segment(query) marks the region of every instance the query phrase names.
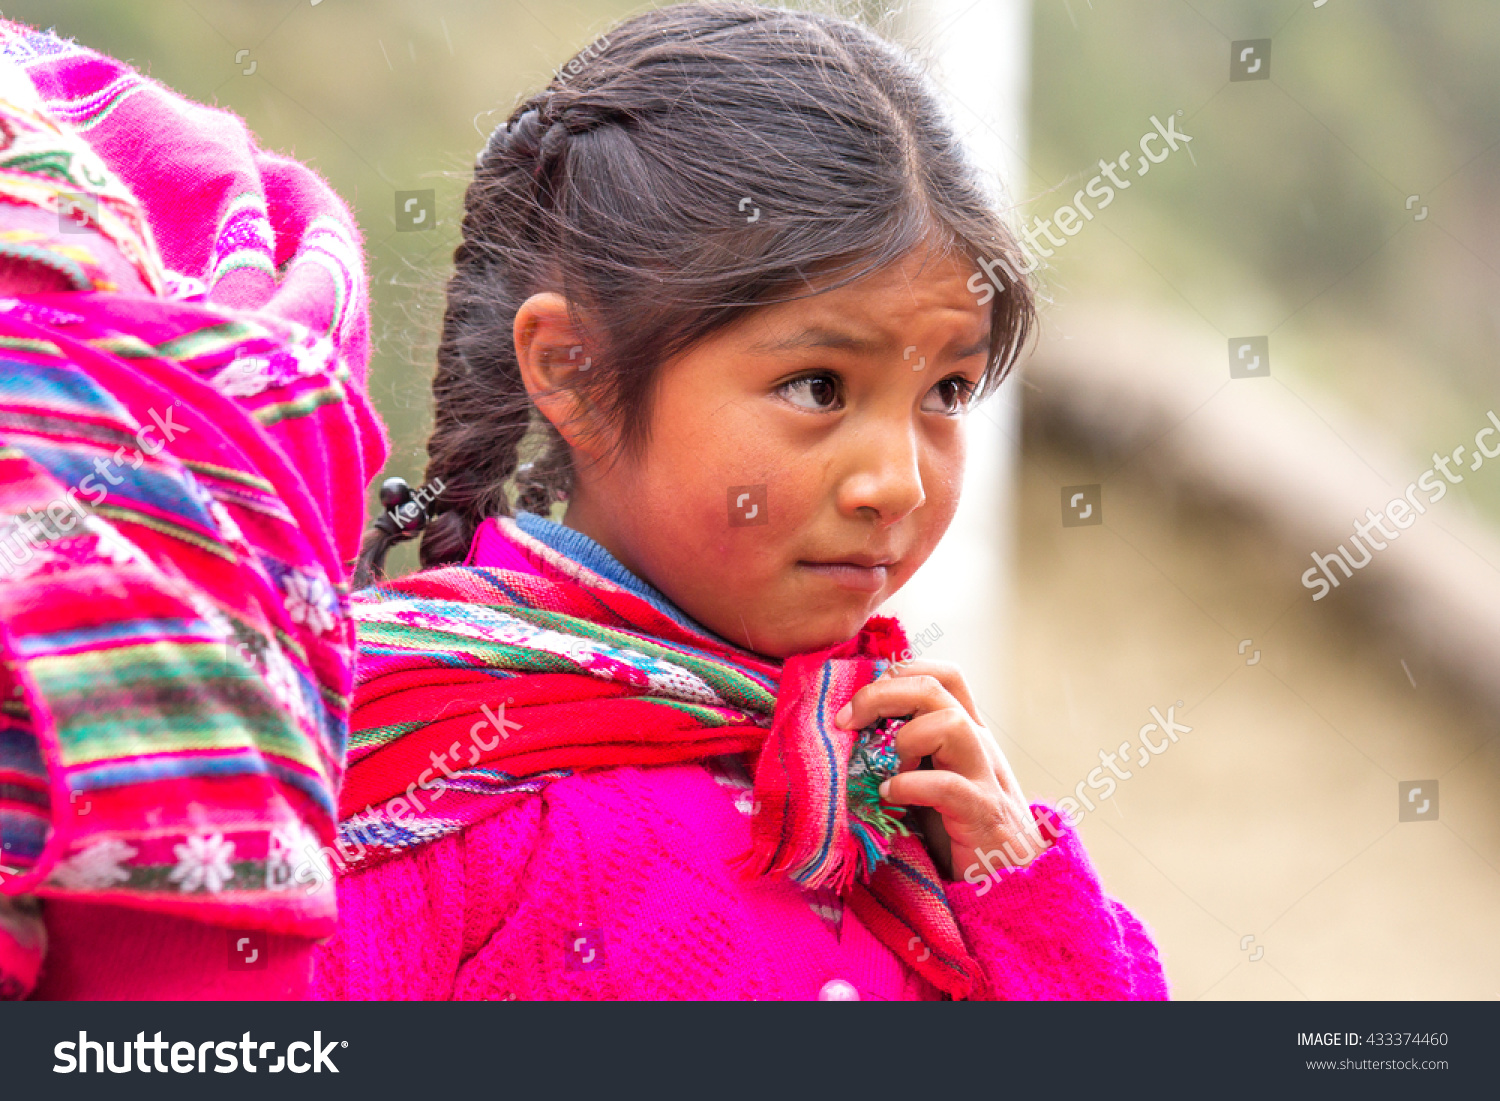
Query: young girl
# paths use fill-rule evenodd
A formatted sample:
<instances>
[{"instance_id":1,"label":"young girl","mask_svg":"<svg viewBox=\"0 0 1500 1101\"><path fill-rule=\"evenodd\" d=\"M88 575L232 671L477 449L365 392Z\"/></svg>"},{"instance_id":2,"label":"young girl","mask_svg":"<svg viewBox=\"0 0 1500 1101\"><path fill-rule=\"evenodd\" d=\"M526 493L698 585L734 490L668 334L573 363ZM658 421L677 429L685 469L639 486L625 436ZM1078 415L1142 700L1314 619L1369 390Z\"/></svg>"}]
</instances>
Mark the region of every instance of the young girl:
<instances>
[{"instance_id":1,"label":"young girl","mask_svg":"<svg viewBox=\"0 0 1500 1101\"><path fill-rule=\"evenodd\" d=\"M1125 908L1104 896L1075 835L1049 807L1028 804L955 666L907 660L901 626L872 614L927 559L954 513L963 472L965 415L1015 361L1033 318L1028 289L975 283L980 258L1012 263L1017 251L927 83L909 60L865 29L827 16L721 3L672 6L631 18L576 58L494 134L475 166L440 344L427 492L382 518L367 560L424 522L421 572L355 598L361 646L340 843L301 871L312 887L339 868L340 932L319 954L317 988L325 998L701 998L706 999L1165 998L1167 986L1150 937Z\"/></svg>"}]
</instances>

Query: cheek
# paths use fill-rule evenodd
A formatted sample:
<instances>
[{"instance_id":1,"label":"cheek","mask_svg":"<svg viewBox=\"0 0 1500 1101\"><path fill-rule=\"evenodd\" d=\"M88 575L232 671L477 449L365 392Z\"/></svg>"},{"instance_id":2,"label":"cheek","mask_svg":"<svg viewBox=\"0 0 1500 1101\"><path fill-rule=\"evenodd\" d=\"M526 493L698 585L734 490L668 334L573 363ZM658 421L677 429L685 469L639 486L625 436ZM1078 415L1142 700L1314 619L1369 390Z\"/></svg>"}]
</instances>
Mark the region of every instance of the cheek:
<instances>
[{"instance_id":1,"label":"cheek","mask_svg":"<svg viewBox=\"0 0 1500 1101\"><path fill-rule=\"evenodd\" d=\"M720 408L716 415L695 425L662 432L654 442L648 463L653 517L642 517L646 525L669 516L683 543L714 550L720 556L749 549L765 541L781 520L790 521L796 512L798 470L764 425L757 422L751 409L731 403ZM659 529L653 533L658 538L665 533Z\"/></svg>"},{"instance_id":2,"label":"cheek","mask_svg":"<svg viewBox=\"0 0 1500 1101\"><path fill-rule=\"evenodd\" d=\"M646 460L626 485L638 557L668 571L681 582L691 580L701 588L707 576L717 577L720 585L741 574L736 570L725 576L725 567L739 564L763 542L767 528L762 524L769 511L766 490L776 468L755 454L753 447L743 446L724 416L717 426L662 431L652 440ZM734 526L732 518L749 514L751 526Z\"/></svg>"},{"instance_id":3,"label":"cheek","mask_svg":"<svg viewBox=\"0 0 1500 1101\"><path fill-rule=\"evenodd\" d=\"M957 453L943 456L943 461L937 465L931 483L932 488L928 496L933 516L945 528L957 511L961 497L965 470L963 453L960 448Z\"/></svg>"},{"instance_id":4,"label":"cheek","mask_svg":"<svg viewBox=\"0 0 1500 1101\"><path fill-rule=\"evenodd\" d=\"M923 482L927 500L915 516L918 524L918 542L922 549L924 560L936 546L951 523L960 503L965 467L965 450L961 428L956 430L952 438L935 444L929 453L923 471Z\"/></svg>"}]
</instances>

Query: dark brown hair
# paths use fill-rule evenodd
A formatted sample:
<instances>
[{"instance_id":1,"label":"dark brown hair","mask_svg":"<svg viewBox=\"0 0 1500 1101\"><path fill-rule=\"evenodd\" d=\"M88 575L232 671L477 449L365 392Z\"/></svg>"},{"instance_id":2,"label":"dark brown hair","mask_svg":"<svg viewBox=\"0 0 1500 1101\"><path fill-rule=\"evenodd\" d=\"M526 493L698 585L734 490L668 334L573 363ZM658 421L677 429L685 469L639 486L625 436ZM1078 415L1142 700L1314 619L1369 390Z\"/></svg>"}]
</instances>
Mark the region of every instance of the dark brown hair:
<instances>
[{"instance_id":1,"label":"dark brown hair","mask_svg":"<svg viewBox=\"0 0 1500 1101\"><path fill-rule=\"evenodd\" d=\"M463 560L481 521L519 508L543 512L567 495L573 475L567 445L536 410L522 383L512 333L517 310L532 294L553 290L568 299L571 321L585 336L571 386L617 430L622 448L635 452L645 441L654 373L662 362L761 305L806 295L861 277L903 257L934 235L972 260L987 257L1013 273L1021 259L992 196L966 153L929 80L911 58L867 28L836 17L735 2L697 2L650 10L622 22L561 67L546 89L524 100L490 139L468 188L438 350L427 480L445 485L431 506L419 554L424 567ZM1033 298L1024 281L1006 281L994 298L990 359L977 397L992 391L1019 354L1033 324ZM360 563L378 572L392 535L376 531Z\"/></svg>"}]
</instances>

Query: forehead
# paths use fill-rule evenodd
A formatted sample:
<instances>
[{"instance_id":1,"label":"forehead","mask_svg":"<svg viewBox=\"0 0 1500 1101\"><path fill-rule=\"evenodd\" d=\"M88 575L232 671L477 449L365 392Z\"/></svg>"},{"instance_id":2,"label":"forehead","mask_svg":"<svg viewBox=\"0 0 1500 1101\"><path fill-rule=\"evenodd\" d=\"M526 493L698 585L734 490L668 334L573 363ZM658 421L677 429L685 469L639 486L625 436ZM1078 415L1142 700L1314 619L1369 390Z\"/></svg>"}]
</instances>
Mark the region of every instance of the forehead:
<instances>
[{"instance_id":1,"label":"forehead","mask_svg":"<svg viewBox=\"0 0 1500 1101\"><path fill-rule=\"evenodd\" d=\"M967 285L977 267L960 253L925 251L907 256L848 284L767 306L746 317L745 339L754 343L749 350L761 352L784 351L807 347L829 348L853 351L879 350L903 341L915 327L947 326L958 332L977 334L988 329L990 310Z\"/></svg>"}]
</instances>

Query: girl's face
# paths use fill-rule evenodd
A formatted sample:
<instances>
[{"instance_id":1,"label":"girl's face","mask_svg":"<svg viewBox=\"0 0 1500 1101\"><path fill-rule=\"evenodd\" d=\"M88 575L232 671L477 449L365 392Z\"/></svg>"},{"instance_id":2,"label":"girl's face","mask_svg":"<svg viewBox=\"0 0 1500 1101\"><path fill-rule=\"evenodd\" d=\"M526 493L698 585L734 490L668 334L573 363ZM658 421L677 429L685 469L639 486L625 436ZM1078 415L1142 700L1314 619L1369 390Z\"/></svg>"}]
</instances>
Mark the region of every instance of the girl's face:
<instances>
[{"instance_id":1,"label":"girl's face","mask_svg":"<svg viewBox=\"0 0 1500 1101\"><path fill-rule=\"evenodd\" d=\"M975 270L971 262L923 250L853 284L796 301L763 307L661 366L648 441L639 457L601 463L575 446L576 482L564 522L597 542L711 631L772 658L825 647L850 638L929 556L955 514L964 468L964 411L988 359L990 317L966 283Z\"/></svg>"}]
</instances>

